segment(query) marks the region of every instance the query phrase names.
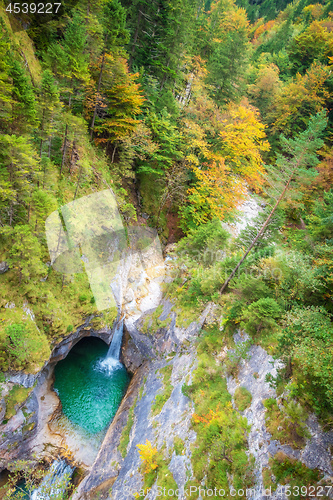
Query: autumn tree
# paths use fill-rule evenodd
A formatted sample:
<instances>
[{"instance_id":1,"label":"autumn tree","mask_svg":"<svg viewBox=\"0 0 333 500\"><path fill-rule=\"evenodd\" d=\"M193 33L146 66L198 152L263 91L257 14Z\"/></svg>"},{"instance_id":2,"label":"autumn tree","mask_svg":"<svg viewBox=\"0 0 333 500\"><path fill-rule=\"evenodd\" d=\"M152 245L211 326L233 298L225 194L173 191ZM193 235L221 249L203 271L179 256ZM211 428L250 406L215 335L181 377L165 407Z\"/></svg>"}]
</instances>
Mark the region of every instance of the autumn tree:
<instances>
[{"instance_id":1,"label":"autumn tree","mask_svg":"<svg viewBox=\"0 0 333 500\"><path fill-rule=\"evenodd\" d=\"M284 155L278 154L275 168L271 173L271 177L276 181L280 181L282 185L280 189L277 186L277 192L274 193L276 202L267 218L255 237L238 263L224 283L221 289L221 293L224 291L251 250L264 233L281 201L290 187L296 187L296 192L299 183L313 175L313 169L319 162L317 155L318 149L323 145L323 141L321 137L327 124L327 119L324 112L321 112L312 117L306 130L295 139L288 139L281 135L280 141L284 151Z\"/></svg>"},{"instance_id":2,"label":"autumn tree","mask_svg":"<svg viewBox=\"0 0 333 500\"><path fill-rule=\"evenodd\" d=\"M140 460L141 458L143 469L144 469L144 473L148 473L154 470L158 467L158 465L156 461L157 452L157 448L154 448L151 443L147 438L146 440L146 444L138 444L137 446L139 450Z\"/></svg>"},{"instance_id":3,"label":"autumn tree","mask_svg":"<svg viewBox=\"0 0 333 500\"><path fill-rule=\"evenodd\" d=\"M135 129L140 122L136 117L140 112L144 99L141 93L139 85L136 81L138 75L129 73L126 60L121 57L116 57L106 54L104 75L101 88L100 111L97 115L95 124L96 140L96 144L105 144L107 148L107 152L111 155L111 162L114 162L116 151L122 140L129 136ZM95 108L94 97L91 101L88 96L87 103L87 109Z\"/></svg>"},{"instance_id":4,"label":"autumn tree","mask_svg":"<svg viewBox=\"0 0 333 500\"><path fill-rule=\"evenodd\" d=\"M303 73L316 61L326 65L328 62L330 57L333 57L333 34L324 26L322 22L315 20L301 33L293 39L288 51L290 58L293 63L295 73L298 72Z\"/></svg>"},{"instance_id":5,"label":"autumn tree","mask_svg":"<svg viewBox=\"0 0 333 500\"><path fill-rule=\"evenodd\" d=\"M96 117L100 101L100 93L103 75L105 60L105 56L106 52L116 52L119 47L127 42L129 34L126 28L126 12L118 0L110 0L104 5L102 22L103 38L103 43L102 54L100 60L100 69L98 77L93 115L90 128L91 130L91 140L93 135Z\"/></svg>"},{"instance_id":6,"label":"autumn tree","mask_svg":"<svg viewBox=\"0 0 333 500\"><path fill-rule=\"evenodd\" d=\"M268 119L271 124L271 129L275 135L282 133L290 137L292 134L301 132L305 129L309 121L311 115L319 111L324 107L329 96L329 93L326 84L330 74L330 70L328 66L324 66L318 63L314 63L304 75L298 74L286 84L278 95L272 112L268 115Z\"/></svg>"},{"instance_id":7,"label":"autumn tree","mask_svg":"<svg viewBox=\"0 0 333 500\"><path fill-rule=\"evenodd\" d=\"M275 105L276 100L281 90L281 82L279 78L279 68L274 64L268 64L270 65L265 65L259 68L256 78L256 80L254 84L249 85L248 89L248 93L252 103L260 110L262 120L266 121L268 112L269 114Z\"/></svg>"},{"instance_id":8,"label":"autumn tree","mask_svg":"<svg viewBox=\"0 0 333 500\"><path fill-rule=\"evenodd\" d=\"M259 112L245 101L238 106L230 105L228 111L228 118L224 121L224 126L220 133L222 139L221 148L221 152L228 166L233 174L244 181L252 189L258 192L263 182L264 169L262 157L262 152L269 151L269 145L266 140L265 127L259 120Z\"/></svg>"}]
</instances>

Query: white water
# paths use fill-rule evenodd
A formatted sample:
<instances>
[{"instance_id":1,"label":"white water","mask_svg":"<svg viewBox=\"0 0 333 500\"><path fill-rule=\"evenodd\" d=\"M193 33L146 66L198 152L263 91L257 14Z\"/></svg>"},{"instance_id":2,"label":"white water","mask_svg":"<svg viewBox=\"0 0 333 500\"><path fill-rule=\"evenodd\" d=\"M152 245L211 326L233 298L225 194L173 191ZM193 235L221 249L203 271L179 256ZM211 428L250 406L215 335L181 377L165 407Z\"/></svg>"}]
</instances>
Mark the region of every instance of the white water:
<instances>
[{"instance_id":1,"label":"white water","mask_svg":"<svg viewBox=\"0 0 333 500\"><path fill-rule=\"evenodd\" d=\"M113 336L107 355L105 359L99 362L96 368L100 370L105 371L111 372L122 367L122 365L119 360L123 334L123 317L117 325L114 332Z\"/></svg>"},{"instance_id":2,"label":"white water","mask_svg":"<svg viewBox=\"0 0 333 500\"><path fill-rule=\"evenodd\" d=\"M119 360L121 346L122 342L123 330L123 319L121 319L117 325L114 334L107 354L107 358L113 358L117 360Z\"/></svg>"},{"instance_id":3,"label":"white water","mask_svg":"<svg viewBox=\"0 0 333 500\"><path fill-rule=\"evenodd\" d=\"M67 487L73 473L74 469L70 466L63 460L55 460L52 464L49 470L46 474L43 480L37 489L32 492L31 496L31 500L58 500L62 499Z\"/></svg>"}]
</instances>

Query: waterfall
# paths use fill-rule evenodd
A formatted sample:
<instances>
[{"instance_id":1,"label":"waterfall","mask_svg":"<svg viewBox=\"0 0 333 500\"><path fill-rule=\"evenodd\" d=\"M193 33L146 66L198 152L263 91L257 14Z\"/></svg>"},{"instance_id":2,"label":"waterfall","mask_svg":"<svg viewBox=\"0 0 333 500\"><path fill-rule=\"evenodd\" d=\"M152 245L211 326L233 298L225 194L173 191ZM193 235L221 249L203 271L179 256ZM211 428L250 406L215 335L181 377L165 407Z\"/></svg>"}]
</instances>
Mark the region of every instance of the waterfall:
<instances>
[{"instance_id":1,"label":"waterfall","mask_svg":"<svg viewBox=\"0 0 333 500\"><path fill-rule=\"evenodd\" d=\"M122 342L123 332L123 318L122 318L117 325L114 332L113 336L107 355L107 359L112 358L118 361L119 361L120 351Z\"/></svg>"},{"instance_id":2,"label":"waterfall","mask_svg":"<svg viewBox=\"0 0 333 500\"><path fill-rule=\"evenodd\" d=\"M113 336L106 358L100 361L96 365L96 369L104 372L108 372L110 375L113 370L122 368L122 365L119 360L123 334L123 318L121 318L116 327Z\"/></svg>"},{"instance_id":3,"label":"waterfall","mask_svg":"<svg viewBox=\"0 0 333 500\"><path fill-rule=\"evenodd\" d=\"M65 462L65 460L55 460L52 464L38 488L33 491L31 495L31 500L50 500L61 499L65 493L70 480L73 473L74 469Z\"/></svg>"}]
</instances>

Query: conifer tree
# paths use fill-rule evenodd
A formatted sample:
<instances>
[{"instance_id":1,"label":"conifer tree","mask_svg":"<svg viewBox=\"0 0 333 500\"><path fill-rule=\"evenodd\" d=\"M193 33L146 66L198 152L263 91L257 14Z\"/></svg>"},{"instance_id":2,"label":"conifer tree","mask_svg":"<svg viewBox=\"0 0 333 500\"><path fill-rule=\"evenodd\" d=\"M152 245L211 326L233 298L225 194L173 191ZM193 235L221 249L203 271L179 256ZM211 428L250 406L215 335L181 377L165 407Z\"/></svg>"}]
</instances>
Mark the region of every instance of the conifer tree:
<instances>
[{"instance_id":1,"label":"conifer tree","mask_svg":"<svg viewBox=\"0 0 333 500\"><path fill-rule=\"evenodd\" d=\"M10 62L10 67L9 74L12 80L12 131L21 132L25 132L32 128L37 122L37 114L35 96L33 90L33 88L20 63L12 56Z\"/></svg>"},{"instance_id":2,"label":"conifer tree","mask_svg":"<svg viewBox=\"0 0 333 500\"><path fill-rule=\"evenodd\" d=\"M104 5L102 22L103 28L103 47L97 86L94 109L91 125L91 139L92 139L98 107L101 101L100 94L104 68L106 51L115 51L117 47L125 43L127 43L129 34L126 28L126 12L118 0L110 0Z\"/></svg>"},{"instance_id":3,"label":"conifer tree","mask_svg":"<svg viewBox=\"0 0 333 500\"><path fill-rule=\"evenodd\" d=\"M225 281L220 291L222 294L251 250L264 233L275 212L290 186L305 177L311 176L311 167L315 167L319 162L316 152L323 146L322 134L327 124L326 112L321 112L312 117L306 130L295 139L287 139L283 136L280 137L282 147L284 151L284 155L278 153L276 164L276 170L279 174L280 178L284 176L285 182L273 208L258 233L249 246L241 259L230 275Z\"/></svg>"},{"instance_id":4,"label":"conifer tree","mask_svg":"<svg viewBox=\"0 0 333 500\"><path fill-rule=\"evenodd\" d=\"M209 26L210 40L210 52L207 65L208 73L207 81L212 87L212 94L214 98L219 105L224 104L232 100L237 100L241 97L244 87L244 76L250 47L248 37L248 21L244 10L236 8L232 2L224 2L221 0L213 5Z\"/></svg>"},{"instance_id":5,"label":"conifer tree","mask_svg":"<svg viewBox=\"0 0 333 500\"><path fill-rule=\"evenodd\" d=\"M53 76L50 70L45 70L43 73L42 78L39 101L40 110L41 114L40 127L40 156L42 156L43 143L47 138L51 142L54 125L52 122L54 113L55 113L56 109L60 107L59 94L57 87L54 82Z\"/></svg>"},{"instance_id":6,"label":"conifer tree","mask_svg":"<svg viewBox=\"0 0 333 500\"><path fill-rule=\"evenodd\" d=\"M0 18L0 88L0 126L3 131L9 131L8 128L9 123L11 120L11 111L12 95L13 91L12 84L10 80L10 66L8 62L8 54L10 45L7 39L4 23L2 19Z\"/></svg>"},{"instance_id":7,"label":"conifer tree","mask_svg":"<svg viewBox=\"0 0 333 500\"><path fill-rule=\"evenodd\" d=\"M0 192L0 218L12 226L18 214L20 214L20 220L29 220L30 210L30 202L34 180L36 183L39 172L39 164L34 149L24 136L4 135L0 139L0 183L1 187Z\"/></svg>"}]
</instances>

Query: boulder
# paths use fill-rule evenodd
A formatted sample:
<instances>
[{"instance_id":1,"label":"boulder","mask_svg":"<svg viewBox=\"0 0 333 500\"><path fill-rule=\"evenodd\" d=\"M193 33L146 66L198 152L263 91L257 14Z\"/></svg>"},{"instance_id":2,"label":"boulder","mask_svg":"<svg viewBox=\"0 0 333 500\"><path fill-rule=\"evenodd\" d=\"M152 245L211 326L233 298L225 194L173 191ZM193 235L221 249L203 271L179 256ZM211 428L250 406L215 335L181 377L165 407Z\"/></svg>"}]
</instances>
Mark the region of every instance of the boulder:
<instances>
[{"instance_id":1,"label":"boulder","mask_svg":"<svg viewBox=\"0 0 333 500\"><path fill-rule=\"evenodd\" d=\"M2 261L4 262L0 262L0 274L3 274L9 270L9 266L6 261Z\"/></svg>"}]
</instances>

